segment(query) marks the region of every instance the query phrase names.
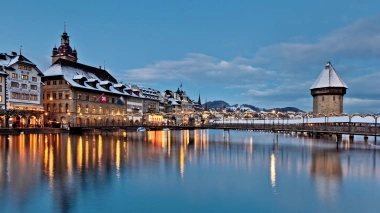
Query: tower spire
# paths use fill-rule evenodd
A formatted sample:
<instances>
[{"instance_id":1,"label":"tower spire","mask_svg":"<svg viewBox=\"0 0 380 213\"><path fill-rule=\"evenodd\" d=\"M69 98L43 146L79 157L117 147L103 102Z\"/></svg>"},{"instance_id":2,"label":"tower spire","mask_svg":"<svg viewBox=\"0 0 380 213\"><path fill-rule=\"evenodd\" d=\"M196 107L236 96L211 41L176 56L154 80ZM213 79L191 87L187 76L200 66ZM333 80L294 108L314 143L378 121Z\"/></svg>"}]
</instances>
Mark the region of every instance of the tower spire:
<instances>
[{"instance_id":1,"label":"tower spire","mask_svg":"<svg viewBox=\"0 0 380 213\"><path fill-rule=\"evenodd\" d=\"M22 55L22 45L20 45L20 55Z\"/></svg>"},{"instance_id":2,"label":"tower spire","mask_svg":"<svg viewBox=\"0 0 380 213\"><path fill-rule=\"evenodd\" d=\"M66 32L66 23L64 21L64 32Z\"/></svg>"}]
</instances>

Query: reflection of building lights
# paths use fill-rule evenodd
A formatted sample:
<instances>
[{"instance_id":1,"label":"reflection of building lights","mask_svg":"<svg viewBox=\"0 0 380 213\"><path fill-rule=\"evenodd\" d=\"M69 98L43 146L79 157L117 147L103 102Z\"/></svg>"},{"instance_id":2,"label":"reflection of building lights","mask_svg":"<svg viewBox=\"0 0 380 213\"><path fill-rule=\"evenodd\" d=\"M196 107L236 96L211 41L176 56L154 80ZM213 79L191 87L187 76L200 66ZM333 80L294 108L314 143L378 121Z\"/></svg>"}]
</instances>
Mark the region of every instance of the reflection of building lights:
<instances>
[{"instance_id":1,"label":"reflection of building lights","mask_svg":"<svg viewBox=\"0 0 380 213\"><path fill-rule=\"evenodd\" d=\"M182 179L184 175L185 161L185 149L183 145L181 145L180 152L180 171L181 177Z\"/></svg>"},{"instance_id":2,"label":"reflection of building lights","mask_svg":"<svg viewBox=\"0 0 380 213\"><path fill-rule=\"evenodd\" d=\"M82 141L82 136L80 136L78 140L77 147L77 167L79 172L83 171L82 170L82 164L83 156Z\"/></svg>"},{"instance_id":3,"label":"reflection of building lights","mask_svg":"<svg viewBox=\"0 0 380 213\"><path fill-rule=\"evenodd\" d=\"M68 176L71 180L73 174L72 167L72 157L71 148L72 150L71 145L71 141L70 137L68 137L67 148L67 164L68 172Z\"/></svg>"},{"instance_id":4,"label":"reflection of building lights","mask_svg":"<svg viewBox=\"0 0 380 213\"><path fill-rule=\"evenodd\" d=\"M117 140L116 147L116 157L115 161L116 169L116 174L119 179L120 177L120 156L121 152L120 145L120 140Z\"/></svg>"},{"instance_id":5,"label":"reflection of building lights","mask_svg":"<svg viewBox=\"0 0 380 213\"><path fill-rule=\"evenodd\" d=\"M276 164L276 159L274 153L272 153L271 156L270 168L270 172L271 184L274 191L276 193L275 189L276 185L276 167L275 162Z\"/></svg>"}]
</instances>

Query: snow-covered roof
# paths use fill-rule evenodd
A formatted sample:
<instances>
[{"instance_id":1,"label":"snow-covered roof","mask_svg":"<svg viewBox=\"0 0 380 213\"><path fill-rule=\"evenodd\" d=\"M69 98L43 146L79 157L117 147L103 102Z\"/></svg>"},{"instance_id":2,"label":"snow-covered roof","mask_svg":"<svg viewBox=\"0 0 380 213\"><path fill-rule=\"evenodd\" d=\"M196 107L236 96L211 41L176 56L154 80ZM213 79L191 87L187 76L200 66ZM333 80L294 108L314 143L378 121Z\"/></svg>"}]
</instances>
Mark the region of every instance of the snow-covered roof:
<instances>
[{"instance_id":1,"label":"snow-covered roof","mask_svg":"<svg viewBox=\"0 0 380 213\"><path fill-rule=\"evenodd\" d=\"M73 80L79 80L83 78L86 78L82 75L74 75Z\"/></svg>"},{"instance_id":2,"label":"snow-covered roof","mask_svg":"<svg viewBox=\"0 0 380 213\"><path fill-rule=\"evenodd\" d=\"M330 62L327 62L326 66L325 67L322 71L317 79L313 84L310 89L324 88L331 87L339 87L348 88L347 86L340 77L339 77L334 68Z\"/></svg>"},{"instance_id":3,"label":"snow-covered roof","mask_svg":"<svg viewBox=\"0 0 380 213\"><path fill-rule=\"evenodd\" d=\"M111 93L115 94L136 97L142 97L139 95L126 93L125 89L121 92L115 89L112 82L107 80L101 80L98 76L93 73L88 72L85 70L76 67L68 66L64 66L60 63L54 63L44 72L45 76L63 76L64 80L66 80L72 87L81 88L87 89L95 91ZM81 79L84 78L88 78L88 80L82 85L76 82L75 83L75 79ZM109 91L101 86L105 84L110 84ZM89 85L88 83L95 83L94 87ZM125 87L129 88L128 86Z\"/></svg>"},{"instance_id":4,"label":"snow-covered roof","mask_svg":"<svg viewBox=\"0 0 380 213\"><path fill-rule=\"evenodd\" d=\"M0 66L2 66L3 70L15 70L11 66L17 63L20 63L27 64L34 68L38 73L39 74L43 75L43 74L37 67L37 66L25 57L22 55L17 55L17 53L13 52L12 51L12 55L9 55L5 53L0 53Z\"/></svg>"}]
</instances>

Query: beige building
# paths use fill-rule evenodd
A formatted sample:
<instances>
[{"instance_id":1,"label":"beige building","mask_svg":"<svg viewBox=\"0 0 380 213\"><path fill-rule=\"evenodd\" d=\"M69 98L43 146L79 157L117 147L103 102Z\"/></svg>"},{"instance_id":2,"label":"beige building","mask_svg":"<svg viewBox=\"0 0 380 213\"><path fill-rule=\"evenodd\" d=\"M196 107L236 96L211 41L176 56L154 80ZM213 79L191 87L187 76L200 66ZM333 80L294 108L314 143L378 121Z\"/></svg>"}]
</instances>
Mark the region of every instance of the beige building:
<instances>
[{"instance_id":1,"label":"beige building","mask_svg":"<svg viewBox=\"0 0 380 213\"><path fill-rule=\"evenodd\" d=\"M346 94L347 86L339 76L330 62L327 62L325 67L319 76L310 89L313 97L313 114L319 114L319 113L327 115L330 114L343 114L343 96Z\"/></svg>"},{"instance_id":2,"label":"beige building","mask_svg":"<svg viewBox=\"0 0 380 213\"><path fill-rule=\"evenodd\" d=\"M121 126L129 124L138 124L142 122L143 102L143 97L138 89L120 83L110 74L106 70L78 63L77 52L72 50L69 43L68 35L65 31L62 36L60 48L53 47L52 64L44 73L43 81L45 84L43 95L43 103L45 111L46 121L46 125L60 125L61 127L76 126Z\"/></svg>"}]
</instances>

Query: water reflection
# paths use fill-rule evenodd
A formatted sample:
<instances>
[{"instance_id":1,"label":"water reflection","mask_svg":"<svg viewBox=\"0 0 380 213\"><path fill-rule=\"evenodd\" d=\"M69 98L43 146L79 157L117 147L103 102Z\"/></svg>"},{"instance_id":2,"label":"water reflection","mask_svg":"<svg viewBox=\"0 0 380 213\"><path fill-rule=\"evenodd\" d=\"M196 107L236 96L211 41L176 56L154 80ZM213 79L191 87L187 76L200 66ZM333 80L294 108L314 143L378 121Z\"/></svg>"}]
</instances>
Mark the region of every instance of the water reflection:
<instances>
[{"instance_id":1,"label":"water reflection","mask_svg":"<svg viewBox=\"0 0 380 213\"><path fill-rule=\"evenodd\" d=\"M344 179L350 177L361 179L379 179L380 173L375 164L378 159L377 150L353 149L336 150L334 144L315 141L308 138L297 138L290 136L280 136L279 140L273 143L273 135L267 133L202 130L164 131L128 132L80 135L58 134L36 134L12 136L0 136L0 212L25 211L38 207L58 210L62 212L84 211L82 200L94 193L102 197L112 194L127 181L136 181L142 189L146 185L153 189L151 183L171 181L168 185L174 188L182 187L176 183L176 179L187 182L200 175L212 176L215 182L222 181L224 177L231 177L242 181L230 186L234 180L228 179L227 185L219 185L213 190L229 189L224 196L228 198L232 190L244 190L253 184L259 184L262 194L269 190L273 194L289 194L285 187L286 183L301 177L312 182L315 194L323 202L338 198ZM44 199L40 204L36 202L39 197ZM294 185L294 190L301 190L300 186ZM265 177L265 182L260 183L261 177Z\"/></svg>"}]
</instances>

